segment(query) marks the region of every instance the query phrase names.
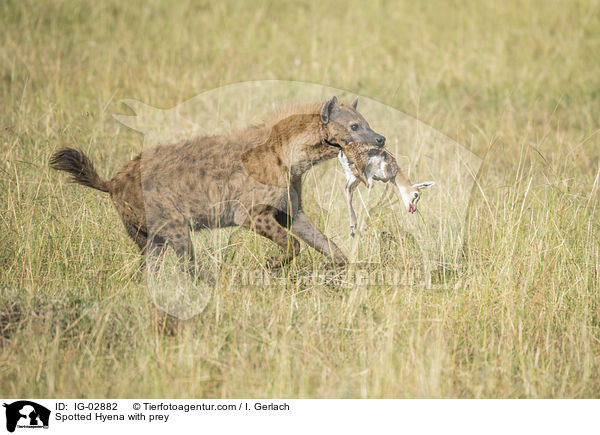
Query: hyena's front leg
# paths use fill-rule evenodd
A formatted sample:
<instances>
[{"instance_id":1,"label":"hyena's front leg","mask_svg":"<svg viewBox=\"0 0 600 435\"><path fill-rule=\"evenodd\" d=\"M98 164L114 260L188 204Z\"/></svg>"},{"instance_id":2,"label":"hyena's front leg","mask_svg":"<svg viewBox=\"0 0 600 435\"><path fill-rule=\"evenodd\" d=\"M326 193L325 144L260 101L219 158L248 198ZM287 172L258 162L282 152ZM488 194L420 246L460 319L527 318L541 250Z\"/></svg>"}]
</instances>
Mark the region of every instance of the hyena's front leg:
<instances>
[{"instance_id":1,"label":"hyena's front leg","mask_svg":"<svg viewBox=\"0 0 600 435\"><path fill-rule=\"evenodd\" d=\"M249 217L243 225L252 229L258 234L271 240L283 248L284 252L281 256L273 257L267 260L266 267L273 269L277 269L282 267L291 261L300 251L300 243L288 232L286 228L281 225L276 218L277 210L271 208L267 208L258 213L253 213L252 217Z\"/></svg>"},{"instance_id":2,"label":"hyena's front leg","mask_svg":"<svg viewBox=\"0 0 600 435\"><path fill-rule=\"evenodd\" d=\"M316 228L302 210L300 209L292 221L292 232L309 245L329 258L338 266L345 266L348 262L347 258L338 247Z\"/></svg>"}]
</instances>

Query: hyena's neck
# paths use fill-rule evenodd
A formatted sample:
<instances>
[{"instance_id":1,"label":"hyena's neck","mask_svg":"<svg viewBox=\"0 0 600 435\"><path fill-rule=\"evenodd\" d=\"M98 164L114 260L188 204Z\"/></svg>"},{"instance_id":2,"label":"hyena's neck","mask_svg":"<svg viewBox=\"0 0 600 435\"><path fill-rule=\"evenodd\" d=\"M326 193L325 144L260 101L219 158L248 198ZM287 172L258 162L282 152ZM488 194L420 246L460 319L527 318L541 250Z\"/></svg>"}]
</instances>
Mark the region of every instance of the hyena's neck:
<instances>
[{"instance_id":1,"label":"hyena's neck","mask_svg":"<svg viewBox=\"0 0 600 435\"><path fill-rule=\"evenodd\" d=\"M300 176L316 164L334 157L337 155L337 150L332 146L325 143L324 128L319 114L307 114L305 115L293 115L281 121L272 128L271 134L269 140L273 146L277 148L284 163L289 169L291 175L294 177Z\"/></svg>"},{"instance_id":2,"label":"hyena's neck","mask_svg":"<svg viewBox=\"0 0 600 435\"><path fill-rule=\"evenodd\" d=\"M316 163L335 156L336 153L330 154L332 148L335 152L335 147L323 144L322 135L322 128L319 115L293 115L272 126L267 140L260 145L244 152L241 157L242 163L247 173L254 179L264 184L273 186L284 187L297 180Z\"/></svg>"}]
</instances>

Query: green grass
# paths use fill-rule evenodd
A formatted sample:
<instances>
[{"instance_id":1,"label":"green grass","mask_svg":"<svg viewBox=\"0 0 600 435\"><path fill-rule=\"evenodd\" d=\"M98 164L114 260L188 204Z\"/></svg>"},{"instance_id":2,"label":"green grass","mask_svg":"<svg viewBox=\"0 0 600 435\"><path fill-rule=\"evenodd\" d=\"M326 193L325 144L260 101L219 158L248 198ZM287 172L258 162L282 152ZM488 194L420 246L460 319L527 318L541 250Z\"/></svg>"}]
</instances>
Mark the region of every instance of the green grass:
<instances>
[{"instance_id":1,"label":"green grass","mask_svg":"<svg viewBox=\"0 0 600 435\"><path fill-rule=\"evenodd\" d=\"M383 2L359 3L259 2L243 6L230 2L183 3L175 8L165 1L139 2L7 1L0 3L0 150L0 395L16 397L557 397L598 397L600 393L600 219L599 211L600 5L596 2ZM335 280L321 284L299 279L325 267L323 258L307 249L275 284L264 288L237 285L225 278L200 316L177 323L160 315L136 274L139 258L108 198L97 192L68 185L64 177L48 170L49 155L60 146L76 146L88 151L103 176L110 176L142 148L143 137L113 121L112 114L127 112L117 101L131 97L158 107L172 107L200 93L229 83L265 79L284 79L320 83L368 96L418 118L481 156L488 154L469 212L466 252L456 288L441 290L418 287L341 285ZM241 239L233 258L223 258L226 274L237 267L259 268L274 248L248 233L219 232L206 236L215 250L225 241ZM347 225L341 190L327 216L318 207L318 190L307 189L308 213L327 231ZM382 253L381 232L402 239L383 211L371 218L361 253ZM380 258L382 271L413 268L411 244L398 242Z\"/></svg>"}]
</instances>

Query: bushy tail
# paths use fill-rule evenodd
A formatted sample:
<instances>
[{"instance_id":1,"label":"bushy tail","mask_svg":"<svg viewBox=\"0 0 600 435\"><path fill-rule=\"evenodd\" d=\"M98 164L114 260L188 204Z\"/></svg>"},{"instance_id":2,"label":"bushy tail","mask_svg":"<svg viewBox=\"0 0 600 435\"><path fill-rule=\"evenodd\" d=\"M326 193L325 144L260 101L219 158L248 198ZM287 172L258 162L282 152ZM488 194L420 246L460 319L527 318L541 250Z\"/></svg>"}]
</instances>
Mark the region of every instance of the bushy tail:
<instances>
[{"instance_id":1,"label":"bushy tail","mask_svg":"<svg viewBox=\"0 0 600 435\"><path fill-rule=\"evenodd\" d=\"M80 151L70 148L65 148L53 154L50 163L50 167L56 170L67 172L72 175L71 181L92 188L105 192L109 191L107 182L99 177L90 160Z\"/></svg>"}]
</instances>

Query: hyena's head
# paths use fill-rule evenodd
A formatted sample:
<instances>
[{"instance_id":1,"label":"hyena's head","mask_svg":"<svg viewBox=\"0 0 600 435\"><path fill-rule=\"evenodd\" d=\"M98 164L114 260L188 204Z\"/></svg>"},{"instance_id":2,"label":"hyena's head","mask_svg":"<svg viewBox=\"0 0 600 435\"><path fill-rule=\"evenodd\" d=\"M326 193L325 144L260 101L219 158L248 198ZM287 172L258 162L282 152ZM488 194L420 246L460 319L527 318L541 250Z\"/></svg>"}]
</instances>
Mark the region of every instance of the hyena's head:
<instances>
[{"instance_id":1,"label":"hyena's head","mask_svg":"<svg viewBox=\"0 0 600 435\"><path fill-rule=\"evenodd\" d=\"M355 99L351 105L340 104L335 96L323 104L321 111L321 119L325 127L326 133L326 142L332 145L340 147L355 142L360 142L377 146L383 147L385 143L385 137L372 130L368 123L364 118L357 110L358 97Z\"/></svg>"}]
</instances>

